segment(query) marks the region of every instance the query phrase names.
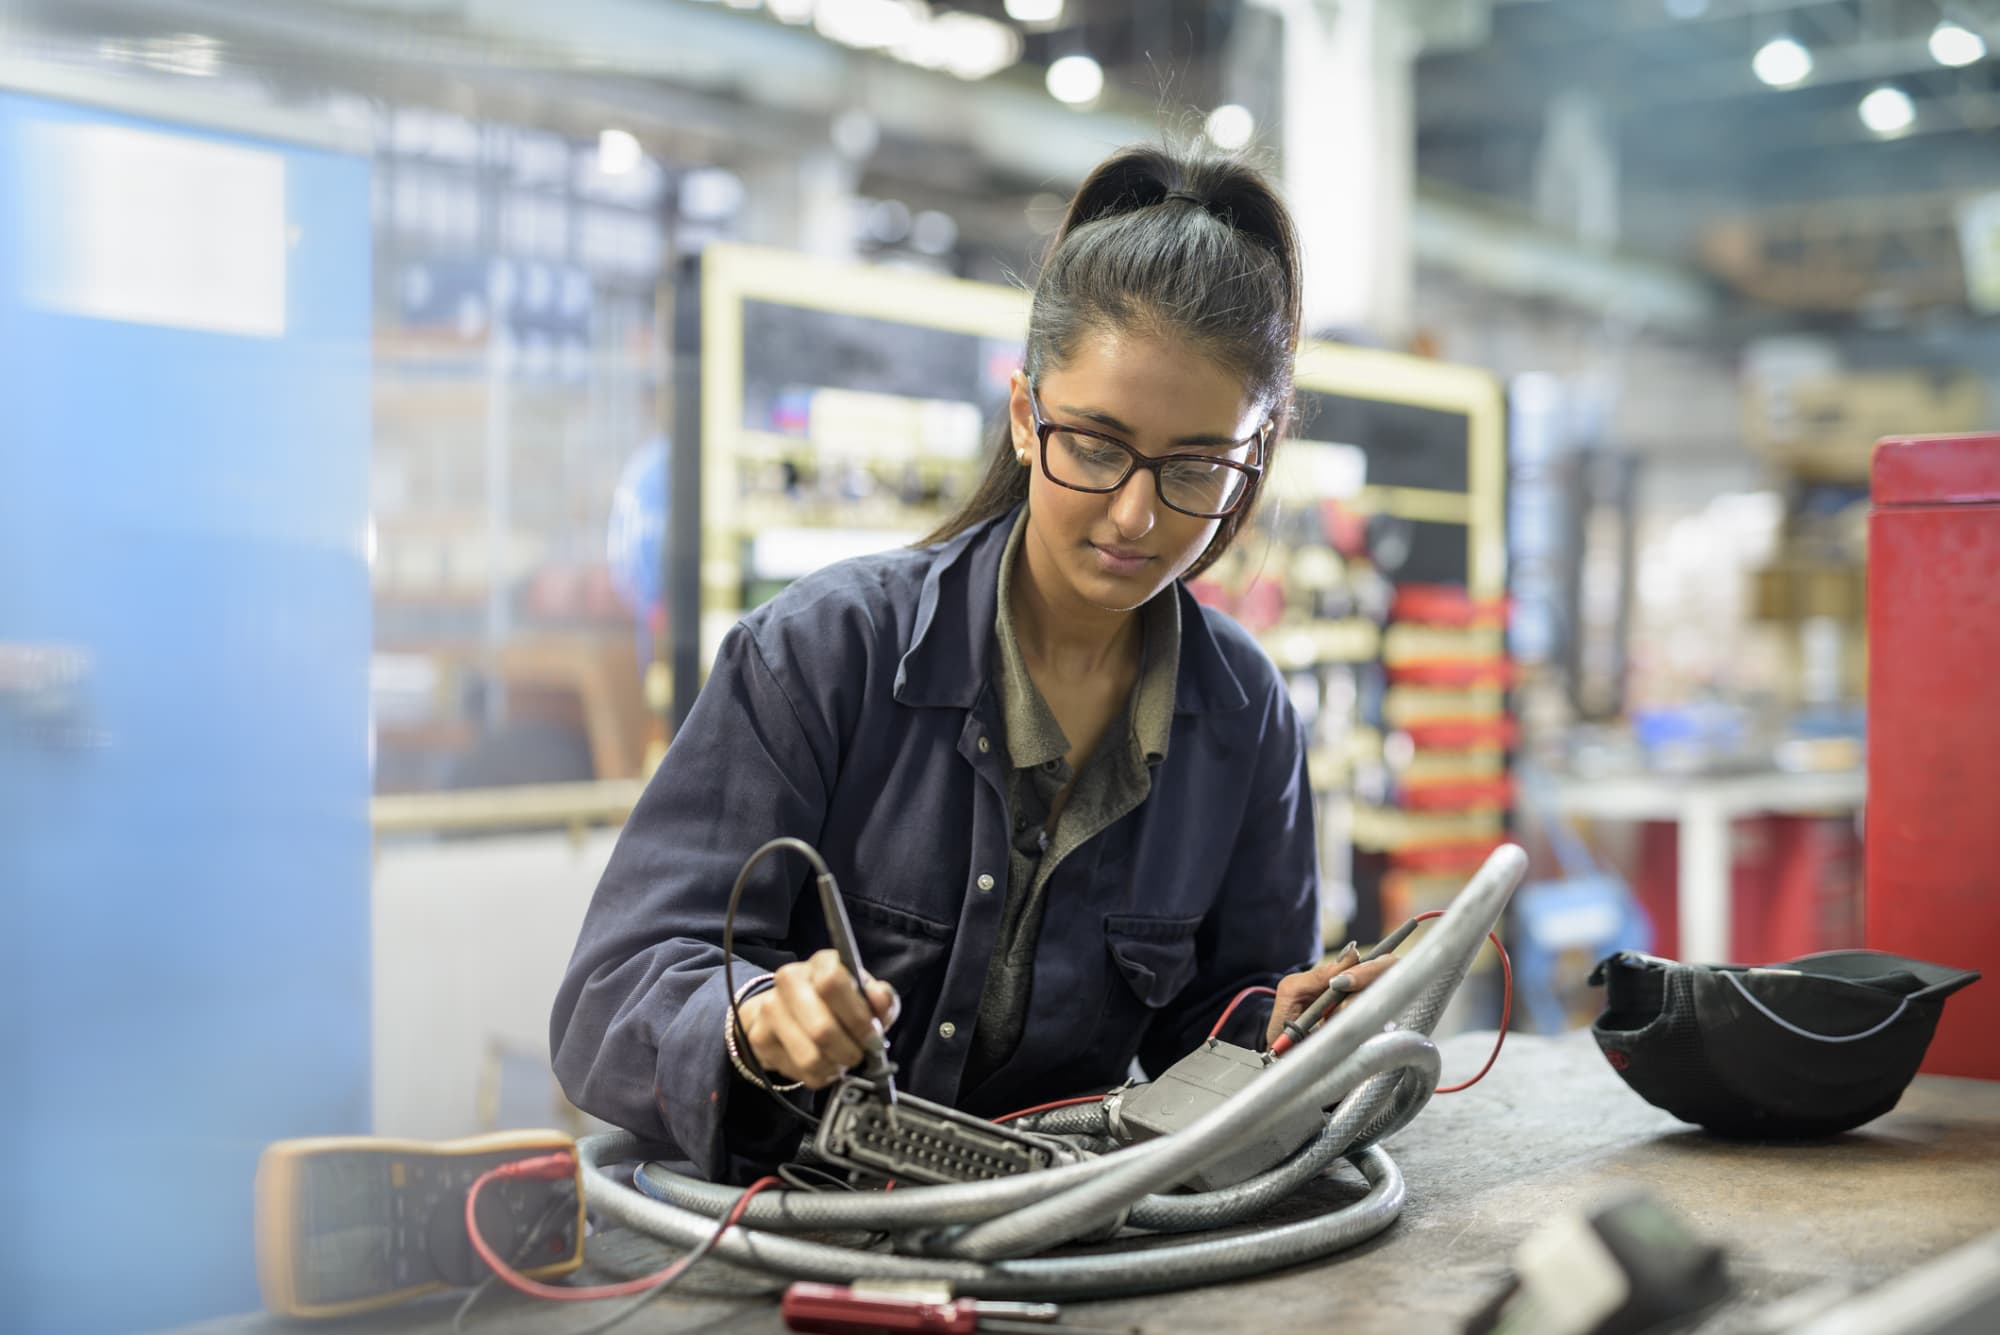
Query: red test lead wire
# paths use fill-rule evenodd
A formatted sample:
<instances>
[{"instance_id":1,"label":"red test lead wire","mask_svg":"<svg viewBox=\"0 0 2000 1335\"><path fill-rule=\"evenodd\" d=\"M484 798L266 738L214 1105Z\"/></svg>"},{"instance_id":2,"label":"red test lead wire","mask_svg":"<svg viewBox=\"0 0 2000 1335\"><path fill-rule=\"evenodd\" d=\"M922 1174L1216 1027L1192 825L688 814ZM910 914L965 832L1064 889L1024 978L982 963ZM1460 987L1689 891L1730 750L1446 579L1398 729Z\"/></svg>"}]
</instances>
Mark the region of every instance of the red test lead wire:
<instances>
[{"instance_id":1,"label":"red test lead wire","mask_svg":"<svg viewBox=\"0 0 2000 1335\"><path fill-rule=\"evenodd\" d=\"M1101 1094L1069 1098L1045 1103L1003 1114L991 1119L996 1125L1031 1115L1064 1107L1098 1102L1107 1096ZM1252 996L1263 995L1275 998L1276 992L1274 988L1259 985L1245 988L1238 992L1228 1004L1207 1036L1208 1040L1218 1037L1241 1003Z\"/></svg>"},{"instance_id":2,"label":"red test lead wire","mask_svg":"<svg viewBox=\"0 0 2000 1335\"><path fill-rule=\"evenodd\" d=\"M1228 1004L1207 1036L1208 1039L1215 1039L1220 1035L1240 1004L1251 996L1262 995L1276 998L1276 989L1265 986L1251 986L1239 991Z\"/></svg>"},{"instance_id":3,"label":"red test lead wire","mask_svg":"<svg viewBox=\"0 0 2000 1335\"><path fill-rule=\"evenodd\" d=\"M522 1274L506 1263L485 1240L476 1221L476 1204L480 1191L491 1181L504 1178L527 1178L535 1180L560 1180L574 1175L577 1163L571 1154L559 1153L502 1164L479 1177L468 1191L465 1206L465 1223L468 1237L478 1255L502 1282L526 1295L556 1301L591 1301L641 1294L674 1277L691 1264L696 1252L680 1258L657 1273L614 1284L588 1287L548 1285ZM745 1190L717 1229L712 1242L737 1223L755 1196L767 1188L784 1185L777 1177L762 1177Z\"/></svg>"},{"instance_id":4,"label":"red test lead wire","mask_svg":"<svg viewBox=\"0 0 2000 1335\"><path fill-rule=\"evenodd\" d=\"M1510 959L1504 947L1492 931L1486 935L1498 954L1503 976L1503 1005L1495 1043L1485 1062L1471 1078L1455 1085L1437 1087L1433 1094L1447 1094L1461 1092L1476 1084L1490 1071L1500 1052L1510 1025L1513 983ZM1433 910L1417 915L1416 921L1420 922L1441 916L1444 910Z\"/></svg>"},{"instance_id":5,"label":"red test lead wire","mask_svg":"<svg viewBox=\"0 0 2000 1335\"><path fill-rule=\"evenodd\" d=\"M990 1119L995 1125L1031 1115L1064 1107L1100 1102L1107 1096L1102 1094L1097 1094L1061 1099L1007 1113Z\"/></svg>"}]
</instances>

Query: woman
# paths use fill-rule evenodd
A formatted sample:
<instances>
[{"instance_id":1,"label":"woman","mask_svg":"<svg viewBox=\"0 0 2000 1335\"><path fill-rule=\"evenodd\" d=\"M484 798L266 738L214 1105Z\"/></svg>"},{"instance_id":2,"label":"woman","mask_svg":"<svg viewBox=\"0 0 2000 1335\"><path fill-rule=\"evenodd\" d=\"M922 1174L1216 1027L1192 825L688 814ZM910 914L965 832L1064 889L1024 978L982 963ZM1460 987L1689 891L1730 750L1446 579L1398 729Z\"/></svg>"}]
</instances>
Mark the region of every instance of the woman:
<instances>
[{"instance_id":1,"label":"woman","mask_svg":"<svg viewBox=\"0 0 2000 1335\"><path fill-rule=\"evenodd\" d=\"M1134 148L1105 161L1077 192L1036 284L1023 369L1013 377L1007 426L983 482L960 513L917 548L842 563L799 581L730 631L701 694L623 833L589 911L551 1022L555 1070L582 1109L678 1148L703 1176L731 1181L791 1153L800 1127L779 1102L800 1106L856 1062L877 1022L887 1027L901 1089L986 1116L1121 1082L1135 1057L1154 1074L1199 1044L1241 988L1277 984L1275 1004L1240 1008L1235 1040L1270 1038L1324 989L1343 961L1307 967L1318 952L1316 849L1303 734L1278 672L1240 626L1192 600L1180 583L1219 557L1246 521L1289 413L1300 308L1298 250L1288 212L1257 172L1238 163ZM838 879L868 973L865 991L838 963L807 870L785 855L764 859L748 881L734 925L741 1030L733 1033L720 949L728 891L753 849L782 834L817 847Z\"/></svg>"}]
</instances>

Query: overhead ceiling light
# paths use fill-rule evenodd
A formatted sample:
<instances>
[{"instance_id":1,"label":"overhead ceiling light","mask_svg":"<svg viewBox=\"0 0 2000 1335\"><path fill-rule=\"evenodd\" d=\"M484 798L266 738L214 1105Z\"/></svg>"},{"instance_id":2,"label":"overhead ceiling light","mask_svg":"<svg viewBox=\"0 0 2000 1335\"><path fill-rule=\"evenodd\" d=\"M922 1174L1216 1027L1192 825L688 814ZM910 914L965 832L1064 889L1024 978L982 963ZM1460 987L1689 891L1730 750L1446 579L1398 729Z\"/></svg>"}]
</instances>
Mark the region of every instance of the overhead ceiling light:
<instances>
[{"instance_id":1,"label":"overhead ceiling light","mask_svg":"<svg viewBox=\"0 0 2000 1335\"><path fill-rule=\"evenodd\" d=\"M1877 135L1892 136L1906 131L1913 125L1915 118L1914 106L1908 95L1895 86L1886 85L1875 89L1864 97L1859 106L1859 114L1865 126Z\"/></svg>"},{"instance_id":2,"label":"overhead ceiling light","mask_svg":"<svg viewBox=\"0 0 2000 1335\"><path fill-rule=\"evenodd\" d=\"M958 229L956 222L949 214L934 210L926 210L916 214L911 227L911 244L920 252L931 255L944 255L957 243Z\"/></svg>"},{"instance_id":3,"label":"overhead ceiling light","mask_svg":"<svg viewBox=\"0 0 2000 1335\"><path fill-rule=\"evenodd\" d=\"M876 201L866 209L863 222L863 230L869 239L882 244L894 244L902 242L910 233L912 222L912 212L901 200L884 199Z\"/></svg>"},{"instance_id":4,"label":"overhead ceiling light","mask_svg":"<svg viewBox=\"0 0 2000 1335\"><path fill-rule=\"evenodd\" d=\"M112 61L141 64L164 72L199 77L213 77L221 72L221 48L216 39L201 34L185 33L140 42L109 40L98 43L97 52L101 58Z\"/></svg>"},{"instance_id":5,"label":"overhead ceiling light","mask_svg":"<svg viewBox=\"0 0 2000 1335\"><path fill-rule=\"evenodd\" d=\"M1670 17L1680 20L1691 20L1701 17L1709 9L1709 0L1665 0L1665 8Z\"/></svg>"},{"instance_id":6,"label":"overhead ceiling light","mask_svg":"<svg viewBox=\"0 0 2000 1335\"><path fill-rule=\"evenodd\" d=\"M841 44L864 50L891 47L910 39L927 13L920 13L917 6L904 0L817 0L813 14L814 26L826 37Z\"/></svg>"},{"instance_id":7,"label":"overhead ceiling light","mask_svg":"<svg viewBox=\"0 0 2000 1335\"><path fill-rule=\"evenodd\" d=\"M598 144L598 169L605 176L622 176L636 169L643 159L643 149L636 137L629 132L619 129L606 129L600 132Z\"/></svg>"},{"instance_id":8,"label":"overhead ceiling light","mask_svg":"<svg viewBox=\"0 0 2000 1335\"><path fill-rule=\"evenodd\" d=\"M1039 234L1045 234L1055 231L1061 223L1067 210L1067 201L1061 196L1047 192L1038 192L1030 197L1024 208L1024 214L1030 226Z\"/></svg>"},{"instance_id":9,"label":"overhead ceiling light","mask_svg":"<svg viewBox=\"0 0 2000 1335\"><path fill-rule=\"evenodd\" d=\"M835 117L830 128L831 139L837 149L847 158L858 161L869 157L880 144L880 127L875 118L862 108L854 107L844 110Z\"/></svg>"},{"instance_id":10,"label":"overhead ceiling light","mask_svg":"<svg viewBox=\"0 0 2000 1335\"><path fill-rule=\"evenodd\" d=\"M1058 59L1049 66L1046 76L1046 85L1050 94L1058 100L1070 105L1085 105L1095 101L1103 89L1103 72L1097 61L1086 55L1069 55Z\"/></svg>"},{"instance_id":11,"label":"overhead ceiling light","mask_svg":"<svg viewBox=\"0 0 2000 1335\"><path fill-rule=\"evenodd\" d=\"M1962 67L1976 63L1986 55L1987 47L1980 35L1946 19L1938 24L1929 38L1929 52L1939 64L1949 67Z\"/></svg>"},{"instance_id":12,"label":"overhead ceiling light","mask_svg":"<svg viewBox=\"0 0 2000 1335\"><path fill-rule=\"evenodd\" d=\"M1760 48L1753 59L1753 72L1760 81L1774 87L1790 87L1798 84L1810 75L1814 63L1809 51L1790 37L1780 37L1772 40Z\"/></svg>"},{"instance_id":13,"label":"overhead ceiling light","mask_svg":"<svg viewBox=\"0 0 2000 1335\"><path fill-rule=\"evenodd\" d=\"M1024 24L1053 24L1060 19L1063 9L1063 0L1005 0L1005 11L1011 19Z\"/></svg>"},{"instance_id":14,"label":"overhead ceiling light","mask_svg":"<svg viewBox=\"0 0 2000 1335\"><path fill-rule=\"evenodd\" d=\"M1239 150L1249 143L1255 128L1253 115L1245 107L1232 103L1215 107L1206 118L1205 131L1208 138L1218 147L1226 151Z\"/></svg>"},{"instance_id":15,"label":"overhead ceiling light","mask_svg":"<svg viewBox=\"0 0 2000 1335\"><path fill-rule=\"evenodd\" d=\"M724 219L736 213L744 201L746 190L740 178L723 168L707 167L690 170L682 177L679 200L681 212L690 218L701 220Z\"/></svg>"}]
</instances>

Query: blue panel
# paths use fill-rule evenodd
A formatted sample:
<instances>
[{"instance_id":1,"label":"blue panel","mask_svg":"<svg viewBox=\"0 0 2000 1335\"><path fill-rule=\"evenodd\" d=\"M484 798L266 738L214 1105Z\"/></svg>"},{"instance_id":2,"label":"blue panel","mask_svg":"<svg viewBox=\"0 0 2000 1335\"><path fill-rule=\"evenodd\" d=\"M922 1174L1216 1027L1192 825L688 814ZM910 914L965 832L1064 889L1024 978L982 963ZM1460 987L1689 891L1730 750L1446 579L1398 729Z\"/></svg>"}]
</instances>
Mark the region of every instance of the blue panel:
<instances>
[{"instance_id":1,"label":"blue panel","mask_svg":"<svg viewBox=\"0 0 2000 1335\"><path fill-rule=\"evenodd\" d=\"M0 1230L0 1329L74 1333L155 1328L255 1306L250 1184L259 1147L280 1136L366 1131L369 1113L368 578L364 553L369 453L369 166L357 157L209 134L0 93L0 870L1 1113L8 1206ZM282 154L290 238L284 335L236 336L66 314L32 305L24 288L24 211L37 186L24 162L27 126L89 122L171 133Z\"/></svg>"}]
</instances>

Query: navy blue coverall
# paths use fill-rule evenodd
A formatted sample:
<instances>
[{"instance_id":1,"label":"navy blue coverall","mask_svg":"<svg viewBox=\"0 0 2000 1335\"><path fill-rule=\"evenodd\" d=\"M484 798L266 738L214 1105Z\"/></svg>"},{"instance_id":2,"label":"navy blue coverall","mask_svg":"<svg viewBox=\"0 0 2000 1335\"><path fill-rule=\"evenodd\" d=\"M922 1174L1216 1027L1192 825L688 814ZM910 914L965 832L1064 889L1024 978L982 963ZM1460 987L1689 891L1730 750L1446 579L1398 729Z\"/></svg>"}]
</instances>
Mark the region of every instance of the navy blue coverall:
<instances>
[{"instance_id":1,"label":"navy blue coverall","mask_svg":"<svg viewBox=\"0 0 2000 1335\"><path fill-rule=\"evenodd\" d=\"M1144 802L1065 858L1050 878L1022 1039L1010 1060L969 1089L961 1078L999 925L1008 872L1007 759L992 680L998 563L1014 517L1006 514L942 544L845 561L796 582L729 631L706 684L627 823L592 902L552 1015L553 1068L569 1097L587 1112L676 1149L698 1175L732 1182L789 1156L800 1127L732 1072L723 1043L727 1006L720 947L728 891L747 857L766 840L788 833L818 848L839 880L865 967L897 988L903 1008L889 1035L901 1089L986 1116L1122 1082L1134 1057L1155 1073L1198 1045L1236 991L1307 966L1319 953L1316 845L1303 730L1276 668L1242 627L1174 584L1157 596L1180 598L1182 630L1171 741ZM794 853L765 858L747 886L735 927L737 985L829 943L809 871ZM1241 1007L1233 1038L1258 1041L1269 1002Z\"/></svg>"}]
</instances>

